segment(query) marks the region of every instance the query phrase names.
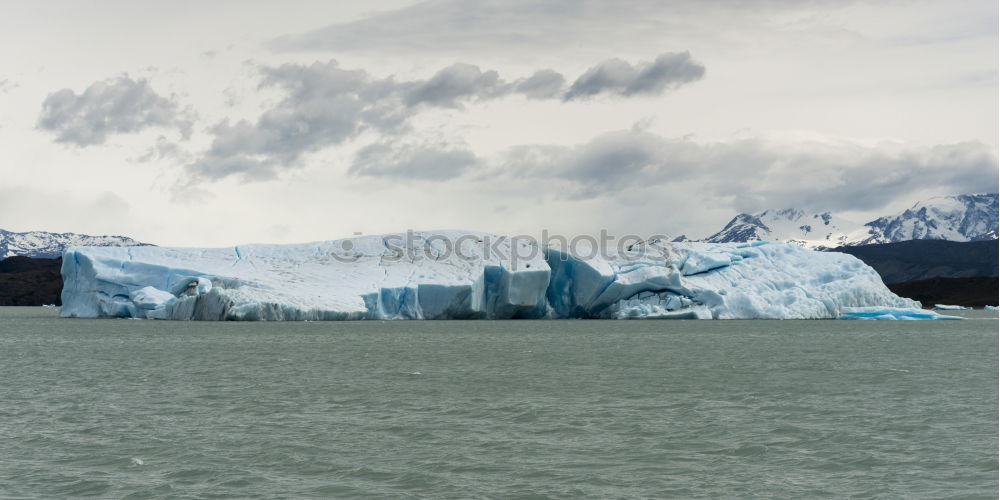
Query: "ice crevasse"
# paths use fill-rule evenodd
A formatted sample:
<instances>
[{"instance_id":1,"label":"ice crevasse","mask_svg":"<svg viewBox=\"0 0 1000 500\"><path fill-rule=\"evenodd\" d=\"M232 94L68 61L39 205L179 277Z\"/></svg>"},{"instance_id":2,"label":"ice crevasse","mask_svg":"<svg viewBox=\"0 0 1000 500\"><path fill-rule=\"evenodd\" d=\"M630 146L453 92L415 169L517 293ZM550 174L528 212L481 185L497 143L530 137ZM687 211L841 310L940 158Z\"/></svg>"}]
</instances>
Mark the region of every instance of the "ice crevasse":
<instances>
[{"instance_id":1,"label":"ice crevasse","mask_svg":"<svg viewBox=\"0 0 1000 500\"><path fill-rule=\"evenodd\" d=\"M783 243L730 244L642 242L609 256L593 250L568 249L470 231L434 231L286 245L259 244L222 248L116 247L77 247L66 250L63 261L62 317L119 317L186 320L516 319L520 318L696 319L813 319L846 317L860 310L865 318L937 319L938 315L920 310L917 302L897 296L887 289L875 271L850 254L818 252Z\"/></svg>"}]
</instances>

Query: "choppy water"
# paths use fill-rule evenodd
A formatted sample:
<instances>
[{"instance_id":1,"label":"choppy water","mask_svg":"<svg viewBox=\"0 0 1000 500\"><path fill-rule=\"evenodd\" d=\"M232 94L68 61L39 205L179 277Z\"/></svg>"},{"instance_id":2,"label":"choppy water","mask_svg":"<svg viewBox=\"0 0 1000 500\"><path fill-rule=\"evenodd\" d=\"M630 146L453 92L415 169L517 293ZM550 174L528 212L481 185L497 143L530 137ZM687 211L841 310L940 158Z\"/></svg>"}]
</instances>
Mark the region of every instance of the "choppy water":
<instances>
[{"instance_id":1,"label":"choppy water","mask_svg":"<svg viewBox=\"0 0 1000 500\"><path fill-rule=\"evenodd\" d=\"M996 313L968 312L972 320L959 322L762 321L529 321L290 323L214 323L60 319L42 308L0 308L0 497L241 498L371 497L376 498L755 498L997 498L998 359Z\"/></svg>"}]
</instances>

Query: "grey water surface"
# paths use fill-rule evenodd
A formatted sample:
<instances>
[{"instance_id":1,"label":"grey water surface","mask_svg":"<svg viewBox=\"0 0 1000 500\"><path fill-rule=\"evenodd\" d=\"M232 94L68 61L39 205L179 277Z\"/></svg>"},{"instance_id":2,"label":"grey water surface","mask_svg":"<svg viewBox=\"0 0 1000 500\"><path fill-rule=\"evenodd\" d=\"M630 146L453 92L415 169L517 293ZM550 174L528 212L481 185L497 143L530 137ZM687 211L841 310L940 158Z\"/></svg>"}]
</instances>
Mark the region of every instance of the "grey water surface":
<instances>
[{"instance_id":1,"label":"grey water surface","mask_svg":"<svg viewBox=\"0 0 1000 500\"><path fill-rule=\"evenodd\" d=\"M967 321L426 321L315 323L222 323L60 319L55 308L0 308L0 498L630 498L996 498L998 489L998 325L996 312L962 311Z\"/></svg>"}]
</instances>

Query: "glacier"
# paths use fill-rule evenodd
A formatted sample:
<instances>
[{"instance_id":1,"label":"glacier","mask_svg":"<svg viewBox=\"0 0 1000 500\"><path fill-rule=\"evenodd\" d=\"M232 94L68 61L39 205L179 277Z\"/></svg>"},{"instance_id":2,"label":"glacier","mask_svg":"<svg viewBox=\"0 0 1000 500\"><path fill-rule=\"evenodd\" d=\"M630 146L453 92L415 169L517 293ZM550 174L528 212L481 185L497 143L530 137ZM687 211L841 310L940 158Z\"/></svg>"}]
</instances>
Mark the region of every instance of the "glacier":
<instances>
[{"instance_id":1,"label":"glacier","mask_svg":"<svg viewBox=\"0 0 1000 500\"><path fill-rule=\"evenodd\" d=\"M899 314L932 320L937 314L920 310L920 304L890 292L873 269L849 254L810 251L796 245L776 242L710 243L643 241L610 255L585 245L571 248L471 231L431 231L369 236L301 244L279 245L257 244L223 248L121 247L72 247L65 251L61 272L64 279L62 317L111 317L186 320L329 320L577 318L626 319L818 319L851 316L853 308L891 308Z\"/></svg>"}]
</instances>

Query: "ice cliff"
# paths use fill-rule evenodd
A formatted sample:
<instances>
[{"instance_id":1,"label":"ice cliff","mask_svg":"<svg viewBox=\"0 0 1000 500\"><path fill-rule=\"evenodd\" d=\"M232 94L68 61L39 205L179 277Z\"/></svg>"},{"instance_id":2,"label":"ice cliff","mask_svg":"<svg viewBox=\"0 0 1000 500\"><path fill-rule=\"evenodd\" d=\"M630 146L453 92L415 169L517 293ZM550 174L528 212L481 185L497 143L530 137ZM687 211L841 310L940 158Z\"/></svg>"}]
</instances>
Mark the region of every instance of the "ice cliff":
<instances>
[{"instance_id":1,"label":"ice cliff","mask_svg":"<svg viewBox=\"0 0 1000 500\"><path fill-rule=\"evenodd\" d=\"M920 308L917 302L896 296L885 287L874 270L848 254L811 251L786 243L734 244L639 242L605 257L588 248L563 248L468 231L441 231L365 237L292 245L249 245L213 249L150 247L77 247L66 250L63 262L62 317L123 317L189 320L274 320L574 318L807 319L840 317L847 307Z\"/></svg>"}]
</instances>

